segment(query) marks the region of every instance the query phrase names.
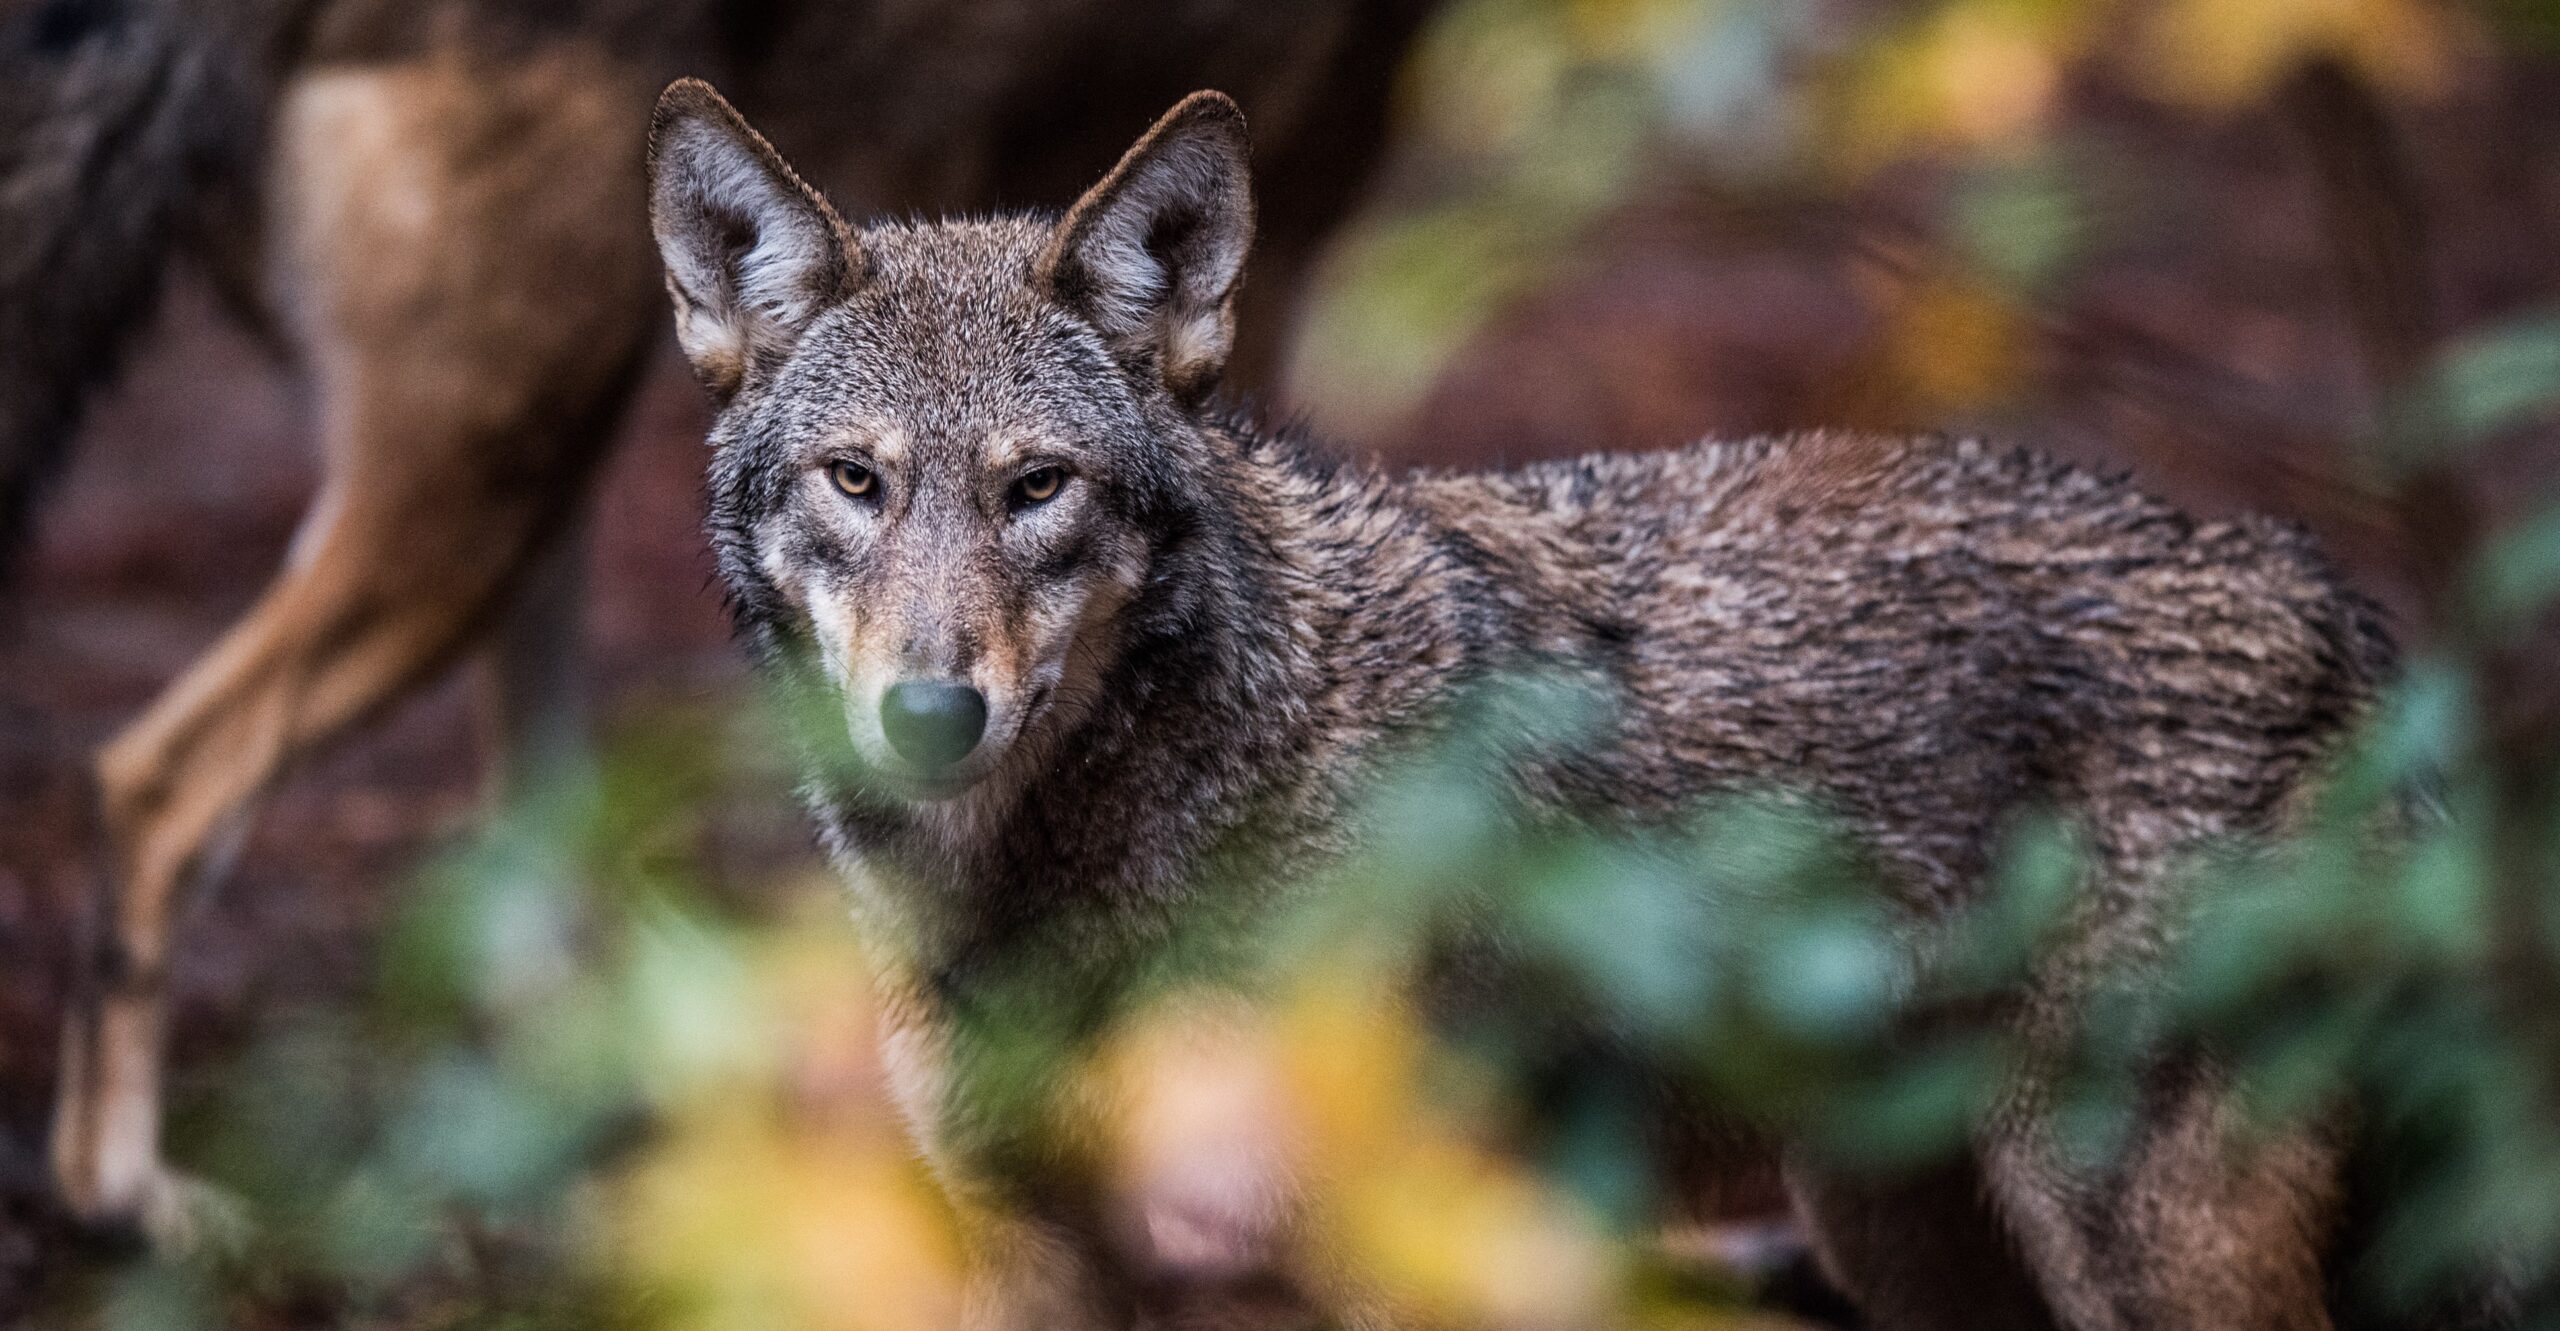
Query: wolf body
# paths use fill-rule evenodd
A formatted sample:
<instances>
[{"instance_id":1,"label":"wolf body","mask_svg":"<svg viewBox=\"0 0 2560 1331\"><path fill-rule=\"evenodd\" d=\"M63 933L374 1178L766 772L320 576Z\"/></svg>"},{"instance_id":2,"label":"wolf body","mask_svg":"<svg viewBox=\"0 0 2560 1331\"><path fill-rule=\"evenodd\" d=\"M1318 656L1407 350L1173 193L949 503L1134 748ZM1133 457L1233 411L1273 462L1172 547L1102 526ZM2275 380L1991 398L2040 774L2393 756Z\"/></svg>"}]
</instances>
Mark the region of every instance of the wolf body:
<instances>
[{"instance_id":1,"label":"wolf body","mask_svg":"<svg viewBox=\"0 0 2560 1331\"><path fill-rule=\"evenodd\" d=\"M96 774L110 890L64 1042L52 1164L65 1201L92 1222L183 1231L192 1193L161 1168L157 1148L162 998L180 900L218 838L292 764L476 649L485 655L511 776L530 779L573 748L576 524L591 477L659 332L638 145L657 89L686 71L728 78L829 185L876 206L978 209L1069 190L1172 97L1204 80L1230 81L1273 129L1279 169L1299 176L1290 203L1271 220L1283 270L1305 259L1352 199L1381 142L1389 77L1422 14L1422 2L1166 3L1150 0L970 0L966 3L430 0L37 0L0 7L0 548L12 539L92 386L142 319L172 254L199 259L237 312L309 375L324 477L285 568L243 619L97 756ZM1246 356L1267 371L1287 326L1275 296L1240 315Z\"/></svg>"},{"instance_id":2,"label":"wolf body","mask_svg":"<svg viewBox=\"0 0 2560 1331\"><path fill-rule=\"evenodd\" d=\"M1096 1008L1158 960L1182 917L1235 910L1351 850L1362 832L1359 792L1441 726L1470 686L1513 673L1566 677L1602 701L1597 735L1497 773L1519 818L1659 822L1715 794L1780 787L1813 793L1853 826L1893 907L1919 933L1975 897L2005 818L2026 805L2059 808L2085 829L2095 867L2068 934L1999 1017L2038 1050L2093 975L2140 977L2181 919L2169 869L2185 850L2282 828L2390 667L2381 621L2294 529L2256 518L2200 523L2116 480L1973 441L1823 433L1546 464L1504 473L1389 476L1344 465L1212 405L1252 226L1241 115L1213 93L1186 100L1064 216L850 227L706 86L679 84L662 101L653 142L653 213L683 343L716 402L710 533L746 639L769 670L819 696L809 802L889 956L892 1065L938 1167L984 1220L987 1326L1197 1324L1178 1262L1083 1180L1015 1144L965 1076L989 996L1029 981L1058 1009ZM1790 1190L1830 1269L1876 1327L2322 1328L2342 1196L2340 1139L2318 1128L2245 1139L2220 1070L2202 1053L2162 1057L2124 1158L2100 1169L2060 1150L2030 1070L1960 1167L1922 1179L1872 1179L1789 1154ZM1289 1245L1284 1182L1206 1222L1242 1252L1220 1270L1273 1270Z\"/></svg>"}]
</instances>

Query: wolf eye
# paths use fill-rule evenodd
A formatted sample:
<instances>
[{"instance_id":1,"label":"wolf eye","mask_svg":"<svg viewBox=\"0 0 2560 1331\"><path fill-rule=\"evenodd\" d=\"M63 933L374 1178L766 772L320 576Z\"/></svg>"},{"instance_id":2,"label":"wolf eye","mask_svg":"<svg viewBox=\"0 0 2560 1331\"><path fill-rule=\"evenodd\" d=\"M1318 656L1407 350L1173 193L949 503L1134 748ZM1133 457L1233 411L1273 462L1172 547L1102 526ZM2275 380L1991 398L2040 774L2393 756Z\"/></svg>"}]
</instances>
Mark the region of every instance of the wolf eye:
<instances>
[{"instance_id":1,"label":"wolf eye","mask_svg":"<svg viewBox=\"0 0 2560 1331\"><path fill-rule=\"evenodd\" d=\"M869 498L876 493L878 484L876 475L871 469L856 462L840 460L830 464L829 473L832 482L839 491L848 496L858 498Z\"/></svg>"},{"instance_id":2,"label":"wolf eye","mask_svg":"<svg viewBox=\"0 0 2560 1331\"><path fill-rule=\"evenodd\" d=\"M1044 503L1054 498L1060 491L1066 479L1064 468L1051 465L1037 468L1018 479L1013 487L1012 498L1016 508Z\"/></svg>"}]
</instances>

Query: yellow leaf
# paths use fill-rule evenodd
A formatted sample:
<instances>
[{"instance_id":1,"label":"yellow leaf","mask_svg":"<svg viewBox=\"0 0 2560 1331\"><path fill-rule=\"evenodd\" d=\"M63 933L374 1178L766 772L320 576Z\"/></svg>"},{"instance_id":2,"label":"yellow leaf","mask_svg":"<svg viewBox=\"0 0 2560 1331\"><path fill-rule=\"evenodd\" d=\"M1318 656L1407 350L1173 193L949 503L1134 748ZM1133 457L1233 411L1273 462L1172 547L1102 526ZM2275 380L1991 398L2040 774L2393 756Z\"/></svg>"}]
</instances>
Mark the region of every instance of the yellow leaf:
<instances>
[{"instance_id":1,"label":"yellow leaf","mask_svg":"<svg viewBox=\"0 0 2560 1331\"><path fill-rule=\"evenodd\" d=\"M2307 61L2324 57L2342 60L2388 91L2413 96L2434 95L2447 85L2461 35L2451 14L2415 0L2163 0L2147 15L2137 47L2137 72L2154 94L2169 100L2222 109L2262 97Z\"/></svg>"},{"instance_id":2,"label":"yellow leaf","mask_svg":"<svg viewBox=\"0 0 2560 1331\"><path fill-rule=\"evenodd\" d=\"M665 1298L666 1324L695 1331L754 1331L778 1326L831 1331L941 1331L959 1317L961 1263L955 1221L886 1100L877 1061L870 979L842 924L823 917L777 931L740 949L755 1000L740 1007L734 1039L771 1051L772 1057L738 1063L728 1077L684 1086L644 1152L604 1187L599 1259L622 1277Z\"/></svg>"},{"instance_id":3,"label":"yellow leaf","mask_svg":"<svg viewBox=\"0 0 2560 1331\"><path fill-rule=\"evenodd\" d=\"M1888 357L1897 378L1923 409L1932 412L1961 411L1997 402L2015 394L2026 367L2029 331L2018 307L1982 282L1939 271L1922 277L1898 295L1887 316Z\"/></svg>"},{"instance_id":4,"label":"yellow leaf","mask_svg":"<svg viewBox=\"0 0 2560 1331\"><path fill-rule=\"evenodd\" d=\"M1838 163L1856 175L1913 151L1928 149L2012 149L2032 141L2049 123L2065 65L2079 54L2088 32L2079 5L2025 5L2008 0L1959 0L1873 42L1849 65L1836 107Z\"/></svg>"},{"instance_id":5,"label":"yellow leaf","mask_svg":"<svg viewBox=\"0 0 2560 1331\"><path fill-rule=\"evenodd\" d=\"M897 1139L870 1130L797 1131L756 1103L717 1105L677 1123L615 1189L611 1261L629 1279L672 1300L674 1325L706 1331L788 1326L828 1331L936 1331L954 1324L959 1312L959 1260L953 1225L934 1185Z\"/></svg>"},{"instance_id":6,"label":"yellow leaf","mask_svg":"<svg viewBox=\"0 0 2560 1331\"><path fill-rule=\"evenodd\" d=\"M1342 1179L1321 1213L1333 1222L1332 1237L1343 1255L1357 1264L1361 1278L1397 1306L1416 1309L1434 1321L1458 1325L1563 1326L1597 1323L1618 1300L1615 1254L1569 1200L1544 1186L1516 1166L1447 1135L1424 1130L1368 1169Z\"/></svg>"}]
</instances>

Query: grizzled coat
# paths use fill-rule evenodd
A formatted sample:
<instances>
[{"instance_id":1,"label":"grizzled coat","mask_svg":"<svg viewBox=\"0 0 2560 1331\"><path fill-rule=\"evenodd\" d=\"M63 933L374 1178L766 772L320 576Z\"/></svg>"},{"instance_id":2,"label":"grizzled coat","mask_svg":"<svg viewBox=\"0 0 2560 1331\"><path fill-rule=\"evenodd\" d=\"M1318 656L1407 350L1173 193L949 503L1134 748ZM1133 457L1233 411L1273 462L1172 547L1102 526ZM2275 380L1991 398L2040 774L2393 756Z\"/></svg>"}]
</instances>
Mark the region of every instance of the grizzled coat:
<instances>
[{"instance_id":1,"label":"grizzled coat","mask_svg":"<svg viewBox=\"0 0 2560 1331\"><path fill-rule=\"evenodd\" d=\"M891 1043L947 1178L1001 1214L990 1325L1112 1324L1159 1312L1169 1262L1072 1190L1013 1177L1022 1161L976 1148L985 1115L937 1076L979 995L1029 974L1070 1002L1145 963L1177 917L1298 872L1351 843L1361 783L1446 716L1467 684L1517 670L1568 674L1607 702L1597 741L1508 773L1523 810L1643 821L1718 792L1778 784L1817 792L1854 822L1903 905L1924 919L1966 896L2005 812L2045 801L2086 821L2100 865L2077 940L2029 1020L2094 965L2137 959L2169 927L2160 869L2200 838L2272 828L2376 688L2390 653L2374 615L2294 530L2257 519L2201 524L2115 480L1972 441L1824 433L1553 463L1501 474L1391 477L1349 467L1207 406L1250 231L1240 118L1211 93L1186 100L1065 216L850 228L705 86L681 84L661 102L653 150L653 211L684 344L721 407L713 437L711 534L746 635L765 664L818 696L809 796L822 831L893 947L900 1018ZM2339 1194L2335 1151L2311 1135L2238 1147L2210 1066L2161 1067L2128 1161L2099 1177L2053 1151L2030 1089L1952 1176L1878 1182L1798 1164L1791 1185L1832 1269L1877 1326L2324 1327L2322 1261ZM888 689L923 678L984 697L984 736L963 760L926 771L881 737Z\"/></svg>"}]
</instances>

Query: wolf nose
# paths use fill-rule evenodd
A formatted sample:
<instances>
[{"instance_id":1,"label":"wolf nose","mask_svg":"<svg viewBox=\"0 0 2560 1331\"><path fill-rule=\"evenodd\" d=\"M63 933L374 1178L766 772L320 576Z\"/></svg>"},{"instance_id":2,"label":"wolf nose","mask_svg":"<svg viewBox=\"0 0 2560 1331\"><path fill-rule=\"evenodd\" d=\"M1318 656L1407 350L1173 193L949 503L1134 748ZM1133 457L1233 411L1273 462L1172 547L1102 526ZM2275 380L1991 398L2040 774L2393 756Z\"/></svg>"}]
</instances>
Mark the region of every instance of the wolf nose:
<instances>
[{"instance_id":1,"label":"wolf nose","mask_svg":"<svg viewBox=\"0 0 2560 1331\"><path fill-rule=\"evenodd\" d=\"M909 680L891 686L882 697L881 716L886 739L900 755L924 770L948 767L968 755L983 735L987 711L984 697L978 690L962 685L926 680Z\"/></svg>"}]
</instances>

